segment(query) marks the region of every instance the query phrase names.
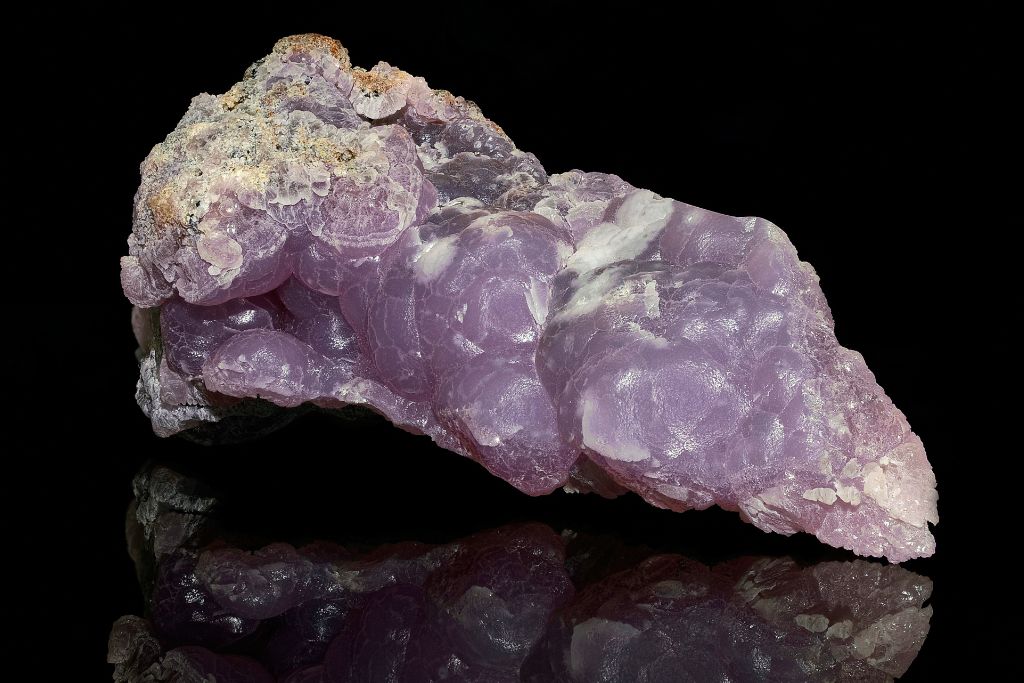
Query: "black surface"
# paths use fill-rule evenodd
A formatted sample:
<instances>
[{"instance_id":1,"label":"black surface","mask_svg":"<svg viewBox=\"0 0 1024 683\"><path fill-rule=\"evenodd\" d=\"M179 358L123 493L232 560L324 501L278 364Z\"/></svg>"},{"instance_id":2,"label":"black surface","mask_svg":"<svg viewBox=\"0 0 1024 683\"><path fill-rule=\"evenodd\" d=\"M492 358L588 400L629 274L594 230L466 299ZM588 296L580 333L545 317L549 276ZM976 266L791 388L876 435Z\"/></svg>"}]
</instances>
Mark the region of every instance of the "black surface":
<instances>
[{"instance_id":1,"label":"black surface","mask_svg":"<svg viewBox=\"0 0 1024 683\"><path fill-rule=\"evenodd\" d=\"M199 5L169 5L146 17L133 5L45 12L40 22L11 23L12 33L32 34L31 47L14 55L30 78L42 55L41 92L19 104L47 126L47 141L32 152L41 169L33 184L69 183L82 197L45 194L28 226L64 224L57 244L37 233L70 275L26 296L44 331L19 338L32 382L30 408L14 418L40 424L10 437L7 532L13 532L11 568L49 595L13 612L16 628L10 652L55 632L63 654L42 664L78 672L70 680L106 680L105 639L113 618L142 608L124 541L123 518L133 472L150 456L201 467L243 499L285 500L251 523L306 528L312 536L334 527L365 540L448 540L488 525L530 519L620 533L630 539L711 559L757 553L843 558L806 537L768 537L721 510L677 515L649 508L632 496L613 501L563 495L530 500L474 465L378 422L340 427L327 418L305 418L271 438L241 448L205 449L177 439L158 440L134 402L134 344L118 277L141 160L174 126L195 93L225 91L284 34L314 31L337 37L362 67L384 60L476 102L524 149L535 152L550 173L573 168L616 173L640 187L723 213L764 216L782 227L819 274L843 344L859 351L925 443L940 484L937 556L906 565L935 580L931 634L905 680L931 680L955 661L972 666L991 650L992 608L1013 573L979 531L989 518L982 480L986 459L1010 457L974 439L999 430L994 408L971 389L1010 348L978 341L988 323L970 286L1006 257L985 236L1007 228L978 213L993 191L970 193L994 157L991 92L1010 86L996 75L990 32L1002 21L983 11L905 16L856 10L830 17L813 8L729 10L710 16L687 11L675 16L636 3L526 6L516 3L486 11L472 4L420 3L428 22L392 5L252 3L227 13ZM41 631L28 625L41 612L51 623Z\"/></svg>"}]
</instances>

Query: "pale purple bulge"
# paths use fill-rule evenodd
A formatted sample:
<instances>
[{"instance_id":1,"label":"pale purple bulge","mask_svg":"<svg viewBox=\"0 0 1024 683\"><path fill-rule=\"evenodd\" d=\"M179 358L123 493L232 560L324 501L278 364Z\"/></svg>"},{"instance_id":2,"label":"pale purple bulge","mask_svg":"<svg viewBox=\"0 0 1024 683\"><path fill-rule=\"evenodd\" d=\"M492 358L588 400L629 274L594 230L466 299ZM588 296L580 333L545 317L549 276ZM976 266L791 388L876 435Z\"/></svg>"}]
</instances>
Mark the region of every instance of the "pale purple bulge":
<instances>
[{"instance_id":1,"label":"pale purple bulge","mask_svg":"<svg viewBox=\"0 0 1024 683\"><path fill-rule=\"evenodd\" d=\"M400 426L478 461L493 473L532 496L564 488L612 495L632 490L654 505L680 510L720 505L767 531L812 533L829 544L896 561L933 554L937 493L922 444L857 353L839 346L817 277L777 226L761 218L732 218L636 189L616 176L576 171L548 176L535 157L519 149L472 104L383 63L368 71L350 66L346 51L331 39L308 35L283 39L224 96L198 95L179 125L143 162L128 256L122 259L123 291L140 310L133 320L144 354L138 395L158 434L167 435L222 418L243 398L261 398L283 407L367 405Z\"/></svg>"}]
</instances>

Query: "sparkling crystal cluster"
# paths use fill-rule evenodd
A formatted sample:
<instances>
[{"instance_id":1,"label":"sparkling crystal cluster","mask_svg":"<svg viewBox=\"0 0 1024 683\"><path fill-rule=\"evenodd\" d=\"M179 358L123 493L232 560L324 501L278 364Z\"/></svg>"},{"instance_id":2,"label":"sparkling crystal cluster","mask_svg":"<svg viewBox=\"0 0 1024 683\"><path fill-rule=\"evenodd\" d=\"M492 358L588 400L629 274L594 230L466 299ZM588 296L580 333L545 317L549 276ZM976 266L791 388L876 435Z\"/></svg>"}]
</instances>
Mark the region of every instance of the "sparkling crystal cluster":
<instances>
[{"instance_id":1,"label":"sparkling crystal cluster","mask_svg":"<svg viewBox=\"0 0 1024 683\"><path fill-rule=\"evenodd\" d=\"M817 277L778 227L761 218L733 218L659 196L612 175L577 171L551 175L473 105L383 62L367 71L351 65L344 47L320 35L284 38L225 95L198 95L175 130L145 159L122 276L123 291L137 308L134 323L143 354L138 399L161 436L253 411L254 399L287 407L367 405L404 429L428 435L443 447L473 458L494 474L532 496L564 488L612 496L631 490L656 505L682 511L720 505L768 532L810 532L826 543L897 561L933 553L929 523L937 523L935 481L920 440L877 383L860 355L839 345Z\"/></svg>"}]
</instances>

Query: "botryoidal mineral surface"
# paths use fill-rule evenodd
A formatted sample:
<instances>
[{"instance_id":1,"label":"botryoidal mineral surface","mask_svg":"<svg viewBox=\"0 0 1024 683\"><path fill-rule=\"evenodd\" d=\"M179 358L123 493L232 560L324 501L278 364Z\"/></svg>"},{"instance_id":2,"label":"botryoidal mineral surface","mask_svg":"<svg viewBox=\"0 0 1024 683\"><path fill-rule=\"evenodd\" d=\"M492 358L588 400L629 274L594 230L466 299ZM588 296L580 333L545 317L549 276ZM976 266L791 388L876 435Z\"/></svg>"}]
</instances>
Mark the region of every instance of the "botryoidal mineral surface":
<instances>
[{"instance_id":1,"label":"botryoidal mineral surface","mask_svg":"<svg viewBox=\"0 0 1024 683\"><path fill-rule=\"evenodd\" d=\"M654 505L681 511L719 505L768 532L810 532L826 543L897 561L934 553L929 523L937 523L935 480L921 442L856 352L841 347L816 275L779 228L764 219L729 217L635 188L615 175L574 171L549 176L533 154L522 151L473 104L382 62L368 71L351 65L345 48L330 38L304 34L283 39L224 95L199 94L173 132L145 159L120 279L132 304L142 362L137 398L161 436L269 407L364 405L474 461L531 496L564 488L613 496L632 490Z\"/></svg>"},{"instance_id":2,"label":"botryoidal mineral surface","mask_svg":"<svg viewBox=\"0 0 1024 683\"><path fill-rule=\"evenodd\" d=\"M135 478L136 501L129 513L129 543L148 591L148 617L124 616L114 624L107 653L119 683L215 680L219 683L330 683L376 681L572 682L779 681L888 681L907 672L929 631L931 581L900 567L861 560L800 565L789 558L748 557L709 566L677 554L660 554L623 545L615 538L556 532L540 522L503 526L440 546L409 542L359 550L323 540L296 546L284 542L239 544L216 520L215 498L197 494L192 481L160 466Z\"/></svg>"}]
</instances>

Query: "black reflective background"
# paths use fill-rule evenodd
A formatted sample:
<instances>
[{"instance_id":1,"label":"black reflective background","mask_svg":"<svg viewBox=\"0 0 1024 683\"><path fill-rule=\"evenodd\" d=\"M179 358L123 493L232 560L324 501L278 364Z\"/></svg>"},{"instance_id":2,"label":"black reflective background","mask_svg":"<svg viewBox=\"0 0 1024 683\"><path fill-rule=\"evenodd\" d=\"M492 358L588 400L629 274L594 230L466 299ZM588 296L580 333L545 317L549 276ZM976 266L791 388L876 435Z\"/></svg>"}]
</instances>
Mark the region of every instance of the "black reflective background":
<instances>
[{"instance_id":1,"label":"black reflective background","mask_svg":"<svg viewBox=\"0 0 1024 683\"><path fill-rule=\"evenodd\" d=\"M274 483L272 496L263 477L236 478L238 463L229 456L220 462L190 459L190 465L148 462L132 482L135 495L127 520L128 546L147 600L146 614L120 617L112 632L108 655L122 681L133 681L144 672L185 669L198 681L213 672L221 683L332 683L336 681L421 680L568 682L751 680L840 680L885 681L908 670L929 635L933 581L904 567L811 551L798 557L748 554L733 558L709 543L654 532L657 549L638 540L657 523L644 511L625 511L641 533L625 529L599 510L560 511L551 505L532 510L532 519L481 527L482 519L452 523L417 492L398 491L422 511L409 539L383 542L396 528L352 523L345 502L325 509L304 502L334 500L331 490L307 481ZM334 421L331 435L356 438L368 432L365 422ZM473 532L432 543L419 540L464 527Z\"/></svg>"},{"instance_id":2,"label":"black reflective background","mask_svg":"<svg viewBox=\"0 0 1024 683\"><path fill-rule=\"evenodd\" d=\"M986 443L1000 427L999 406L979 388L1007 346L988 340L983 296L967 289L1005 256L980 238L1008 228L980 213L996 192L982 181L987 162L1001 155L991 94L1001 87L989 33L1001 22L983 11L898 16L858 11L830 17L810 7L670 15L657 8L615 3L513 5L484 9L472 3L419 3L414 10L390 6L293 6L251 2L234 10L168 6L147 14L133 4L46 11L37 19L12 22L11 33L42 36L17 54L33 71L42 63L38 94L17 100L26 111L47 113L45 144L35 149L34 184L69 182L74 198L46 193L25 230L65 273L22 296L43 330L22 340L28 401L20 401L12 420L32 425L11 435L6 526L19 575L32 583L25 606L15 606L12 654L25 643L62 652L41 664L51 677L66 667L71 680L107 680L111 669L103 662L110 623L144 606L122 531L132 476L144 461L157 458L184 470L199 468L265 536L300 524L308 536L343 536L369 544L405 540L445 543L483 529L521 521L618 536L623 541L712 563L749 555L792 556L802 563L853 557L808 538L768 536L719 509L679 514L651 508L632 495L611 501L585 496L524 497L474 464L372 419L342 428L328 416L311 416L255 444L212 449L154 437L132 397L136 375L128 305L120 293L117 259L124 251L140 160L175 124L196 92L223 92L282 35L314 30L340 39L359 66L384 60L474 101L524 149L535 153L550 172L576 168L617 173L636 186L727 214L764 216L781 226L821 277L842 344L858 350L924 442L939 482L938 553L904 566L933 581L931 632L904 680L932 680L955 662L978 675L1003 664L990 639L1012 570L987 534L990 513L983 463L1000 462L1007 450ZM60 223L63 243L32 227Z\"/></svg>"}]
</instances>

